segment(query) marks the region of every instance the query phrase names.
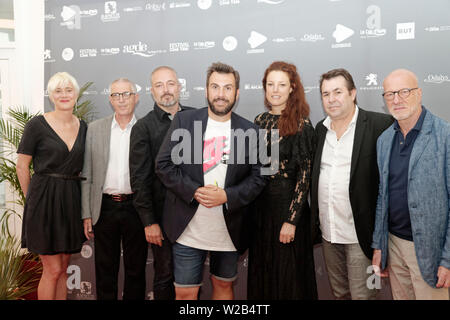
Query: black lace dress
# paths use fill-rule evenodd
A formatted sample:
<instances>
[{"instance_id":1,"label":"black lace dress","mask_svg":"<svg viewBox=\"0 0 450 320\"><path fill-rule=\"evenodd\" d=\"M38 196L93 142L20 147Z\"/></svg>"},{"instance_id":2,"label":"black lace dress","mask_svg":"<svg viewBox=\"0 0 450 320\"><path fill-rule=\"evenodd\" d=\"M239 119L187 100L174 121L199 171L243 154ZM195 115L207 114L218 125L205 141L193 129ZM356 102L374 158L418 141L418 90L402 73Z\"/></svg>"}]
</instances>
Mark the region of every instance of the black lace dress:
<instances>
[{"instance_id":1,"label":"black lace dress","mask_svg":"<svg viewBox=\"0 0 450 320\"><path fill-rule=\"evenodd\" d=\"M269 155L279 170L275 173L267 177L268 183L263 191L256 200L252 228L252 233L249 251L248 289L248 299L264 299L271 300L294 299L317 299L313 251L310 228L310 211L308 200L310 177L314 152L314 129L309 119L304 119L297 134L280 138L272 143L279 143L279 163L276 163L274 155L270 155L270 130L278 128L279 115L274 115L266 112L256 117L255 122L261 129L267 129L266 141ZM295 240L285 245L279 241L281 227L286 222L296 225Z\"/></svg>"}]
</instances>

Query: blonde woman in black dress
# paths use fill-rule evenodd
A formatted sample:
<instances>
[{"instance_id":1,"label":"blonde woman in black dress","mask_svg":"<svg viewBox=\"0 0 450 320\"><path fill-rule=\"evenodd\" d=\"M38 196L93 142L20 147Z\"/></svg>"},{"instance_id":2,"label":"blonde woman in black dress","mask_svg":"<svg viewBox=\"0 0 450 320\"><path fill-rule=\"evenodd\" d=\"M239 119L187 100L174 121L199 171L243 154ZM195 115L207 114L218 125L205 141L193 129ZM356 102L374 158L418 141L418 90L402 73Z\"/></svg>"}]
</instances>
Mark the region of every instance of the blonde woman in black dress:
<instances>
[{"instance_id":1,"label":"blonde woman in black dress","mask_svg":"<svg viewBox=\"0 0 450 320\"><path fill-rule=\"evenodd\" d=\"M32 118L26 125L18 150L17 173L22 190L26 196L24 211L22 231L22 246L32 252L38 254L43 265L43 273L38 288L38 300L66 299L67 295L67 269L71 254L80 252L84 238L81 216L80 187L80 174L83 164L84 147L87 124L72 114L79 92L79 87L75 79L66 72L60 72L51 77L47 87L50 100L54 105L54 110ZM33 161L34 175L30 176L29 164Z\"/></svg>"},{"instance_id":2,"label":"blonde woman in black dress","mask_svg":"<svg viewBox=\"0 0 450 320\"><path fill-rule=\"evenodd\" d=\"M253 223L253 233L249 251L248 294L248 299L267 299L271 300L290 299L317 299L313 254L313 248L310 231L310 212L307 199L309 191L310 177L314 152L314 130L309 118L309 108L300 79L295 66L284 62L273 62L265 72L263 83L265 95L265 105L269 111L256 116L255 123L261 128L267 130L266 138L269 155L273 164L278 157L278 171L267 177L268 183L256 201L256 210ZM270 154L270 143L279 143L279 155ZM271 130L279 130L279 141L271 141Z\"/></svg>"}]
</instances>

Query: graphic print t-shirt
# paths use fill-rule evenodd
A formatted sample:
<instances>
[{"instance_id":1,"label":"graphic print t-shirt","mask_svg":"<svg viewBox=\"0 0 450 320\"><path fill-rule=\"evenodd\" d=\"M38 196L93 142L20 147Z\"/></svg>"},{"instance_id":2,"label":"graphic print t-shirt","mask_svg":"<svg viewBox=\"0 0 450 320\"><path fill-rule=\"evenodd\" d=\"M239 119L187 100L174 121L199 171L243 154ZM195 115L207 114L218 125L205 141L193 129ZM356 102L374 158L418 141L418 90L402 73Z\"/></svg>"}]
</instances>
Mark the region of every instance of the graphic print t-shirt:
<instances>
[{"instance_id":1,"label":"graphic print t-shirt","mask_svg":"<svg viewBox=\"0 0 450 320\"><path fill-rule=\"evenodd\" d=\"M200 204L194 216L182 234L177 240L178 243L195 248L212 251L237 251L232 242L227 229L224 218L222 205L211 208L207 208ZM204 181L205 185L216 185L223 189L227 170L227 162L230 152L230 142L231 120L224 122L219 122L208 118L207 126L204 137L203 146L203 167Z\"/></svg>"}]
</instances>

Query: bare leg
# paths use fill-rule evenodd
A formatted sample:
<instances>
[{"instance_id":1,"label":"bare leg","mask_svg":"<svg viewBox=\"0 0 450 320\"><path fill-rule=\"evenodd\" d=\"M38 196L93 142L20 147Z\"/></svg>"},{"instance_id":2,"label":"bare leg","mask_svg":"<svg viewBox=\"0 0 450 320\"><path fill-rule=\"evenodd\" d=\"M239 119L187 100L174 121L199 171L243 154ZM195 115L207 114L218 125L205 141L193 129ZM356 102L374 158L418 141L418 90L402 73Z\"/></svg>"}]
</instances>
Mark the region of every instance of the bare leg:
<instances>
[{"instance_id":1,"label":"bare leg","mask_svg":"<svg viewBox=\"0 0 450 320\"><path fill-rule=\"evenodd\" d=\"M231 281L226 281L220 280L216 278L212 275L211 278L213 289L212 299L215 300L232 300L234 299L233 286L233 282Z\"/></svg>"},{"instance_id":2,"label":"bare leg","mask_svg":"<svg viewBox=\"0 0 450 320\"><path fill-rule=\"evenodd\" d=\"M70 260L71 255L69 254L61 254L62 268L63 271L60 276L57 283L56 290L56 294L55 299L58 300L67 300L67 270Z\"/></svg>"},{"instance_id":3,"label":"bare leg","mask_svg":"<svg viewBox=\"0 0 450 320\"><path fill-rule=\"evenodd\" d=\"M198 298L199 286L195 287L187 287L189 288L181 287L175 287L176 299L177 300L198 300Z\"/></svg>"},{"instance_id":4,"label":"bare leg","mask_svg":"<svg viewBox=\"0 0 450 320\"><path fill-rule=\"evenodd\" d=\"M39 255L43 265L43 270L40 282L38 288L38 300L53 300L56 298L57 286L58 281L62 274L66 273L66 269L63 269L62 258L60 254L55 255Z\"/></svg>"}]
</instances>

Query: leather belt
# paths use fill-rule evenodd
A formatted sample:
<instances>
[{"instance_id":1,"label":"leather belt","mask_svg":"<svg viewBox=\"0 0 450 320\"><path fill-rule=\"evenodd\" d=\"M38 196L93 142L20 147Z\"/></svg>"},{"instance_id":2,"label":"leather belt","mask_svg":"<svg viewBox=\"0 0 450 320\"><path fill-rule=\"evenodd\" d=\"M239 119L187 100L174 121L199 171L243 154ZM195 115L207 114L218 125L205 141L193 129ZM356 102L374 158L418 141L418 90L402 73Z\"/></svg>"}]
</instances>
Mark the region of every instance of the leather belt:
<instances>
[{"instance_id":1,"label":"leather belt","mask_svg":"<svg viewBox=\"0 0 450 320\"><path fill-rule=\"evenodd\" d=\"M107 194L103 193L103 197L104 197L116 202L122 202L132 200L133 196L133 194Z\"/></svg>"},{"instance_id":2,"label":"leather belt","mask_svg":"<svg viewBox=\"0 0 450 320\"><path fill-rule=\"evenodd\" d=\"M51 177L58 178L66 180L86 180L86 177L78 176L74 176L62 174L54 173L42 173L41 175L49 176Z\"/></svg>"}]
</instances>

